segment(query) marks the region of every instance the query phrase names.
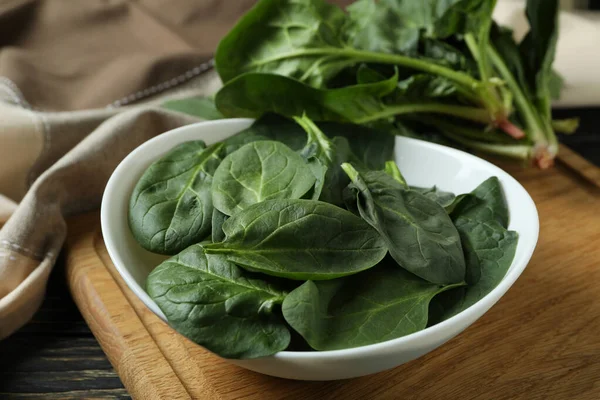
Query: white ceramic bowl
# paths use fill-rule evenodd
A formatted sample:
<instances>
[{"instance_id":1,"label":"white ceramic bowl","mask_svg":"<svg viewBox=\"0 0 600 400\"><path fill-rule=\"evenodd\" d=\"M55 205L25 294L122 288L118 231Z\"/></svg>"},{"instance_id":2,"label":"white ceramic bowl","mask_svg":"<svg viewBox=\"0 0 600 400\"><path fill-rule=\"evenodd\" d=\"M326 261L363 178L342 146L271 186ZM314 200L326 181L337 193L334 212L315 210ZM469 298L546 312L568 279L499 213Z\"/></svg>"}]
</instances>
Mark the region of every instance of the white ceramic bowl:
<instances>
[{"instance_id":1,"label":"white ceramic bowl","mask_svg":"<svg viewBox=\"0 0 600 400\"><path fill-rule=\"evenodd\" d=\"M304 380L331 380L357 377L389 369L414 359L440 346L464 330L484 314L503 296L524 270L536 246L539 228L538 214L534 203L523 187L509 175L495 166L470 154L446 147L414 139L397 137L395 149L396 161L409 184L427 187L437 185L440 189L460 193L469 192L490 176L497 176L502 183L510 213L510 229L518 232L520 237L513 262L507 274L495 289L473 306L453 317L434 326L407 336L377 344L351 349L317 352L281 352L273 356L249 360L229 360L234 364L261 373L286 378ZM178 144L187 141L201 139L210 144L226 138L248 127L253 121L249 119L229 119L193 124L167 132L144 143L127 156L116 169L108 182L102 202L101 215L102 232L111 259L128 286L157 316L166 321L164 315L143 289L147 275L165 258L146 251L137 244L129 230L127 215L129 198L136 183L146 168L154 161Z\"/></svg>"}]
</instances>

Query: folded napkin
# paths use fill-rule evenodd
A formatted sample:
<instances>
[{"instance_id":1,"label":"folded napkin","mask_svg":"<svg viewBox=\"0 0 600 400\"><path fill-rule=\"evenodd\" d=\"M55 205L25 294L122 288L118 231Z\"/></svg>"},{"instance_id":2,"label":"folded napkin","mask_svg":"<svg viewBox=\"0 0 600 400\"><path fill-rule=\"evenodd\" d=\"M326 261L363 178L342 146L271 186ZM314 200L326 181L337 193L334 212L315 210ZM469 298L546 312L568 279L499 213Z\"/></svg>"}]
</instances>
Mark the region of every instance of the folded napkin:
<instances>
[{"instance_id":1,"label":"folded napkin","mask_svg":"<svg viewBox=\"0 0 600 400\"><path fill-rule=\"evenodd\" d=\"M211 94L219 88L220 80L205 55L213 50L218 40L254 1L160 0L78 2L76 6L69 0L14 0L0 5L0 225L5 224L0 231L0 339L9 335L30 319L42 301L48 276L66 237L65 217L98 208L105 185L112 171L127 154L146 140L166 131L198 120L186 115L161 109L160 105L165 99ZM575 105L600 103L599 57L594 49L600 28L592 17L566 14L560 17L563 25L558 51L557 67L568 82L563 104ZM498 20L516 27L518 34L522 34L522 3L500 2L496 12Z\"/></svg>"}]
</instances>

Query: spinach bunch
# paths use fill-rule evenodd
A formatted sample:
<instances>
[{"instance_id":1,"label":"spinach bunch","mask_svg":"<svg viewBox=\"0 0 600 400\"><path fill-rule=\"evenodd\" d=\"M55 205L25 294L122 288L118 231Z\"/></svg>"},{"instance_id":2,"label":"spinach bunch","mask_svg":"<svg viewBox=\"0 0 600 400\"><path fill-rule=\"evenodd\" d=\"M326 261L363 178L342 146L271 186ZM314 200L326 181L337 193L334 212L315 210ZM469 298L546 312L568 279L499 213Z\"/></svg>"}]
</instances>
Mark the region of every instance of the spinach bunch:
<instances>
[{"instance_id":1,"label":"spinach bunch","mask_svg":"<svg viewBox=\"0 0 600 400\"><path fill-rule=\"evenodd\" d=\"M314 120L386 125L388 131L427 138L432 131L443 136L448 143L474 150L533 162L543 168L550 166L558 151L558 144L554 130L575 131L578 121L552 121L550 105L552 97L560 92L561 80L552 70L558 32L558 0L528 0L526 12L531 29L521 43L515 43L511 31L494 23L492 16L496 0L358 0L345 11L322 0L260 0L220 42L215 56L216 68L225 86L214 96L215 106L224 117L258 117L269 112L294 117L305 114Z\"/></svg>"},{"instance_id":2,"label":"spinach bunch","mask_svg":"<svg viewBox=\"0 0 600 400\"><path fill-rule=\"evenodd\" d=\"M228 358L257 358L288 349L332 350L367 345L404 336L459 313L482 298L500 282L511 263L517 243L517 234L507 230L509 217L499 180L490 178L470 193L457 196L434 188L417 188L409 186L393 160L395 136L362 126L329 122L317 124L305 115L289 119L267 114L245 131L209 147L199 140L179 145L148 167L131 194L129 224L139 244L152 252L173 255L150 272L145 288L176 330L211 351Z\"/></svg>"}]
</instances>

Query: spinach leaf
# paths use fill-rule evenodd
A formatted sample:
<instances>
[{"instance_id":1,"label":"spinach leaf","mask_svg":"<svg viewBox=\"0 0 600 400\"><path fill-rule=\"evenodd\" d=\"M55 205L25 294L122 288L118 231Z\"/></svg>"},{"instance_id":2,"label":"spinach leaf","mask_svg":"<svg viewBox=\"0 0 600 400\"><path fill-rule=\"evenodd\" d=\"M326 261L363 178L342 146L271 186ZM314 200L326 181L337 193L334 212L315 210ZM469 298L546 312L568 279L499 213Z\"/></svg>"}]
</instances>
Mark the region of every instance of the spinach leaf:
<instances>
[{"instance_id":1,"label":"spinach leaf","mask_svg":"<svg viewBox=\"0 0 600 400\"><path fill-rule=\"evenodd\" d=\"M452 317L476 303L495 288L505 276L513 260L518 240L517 232L507 230L495 221L485 222L460 218L455 223L463 239L463 246L467 252L466 257L468 266L466 280L474 282L478 275L480 279L466 287L455 289L446 293L442 293L434 298L432 306L437 308L436 317L431 319L431 325Z\"/></svg>"},{"instance_id":2,"label":"spinach leaf","mask_svg":"<svg viewBox=\"0 0 600 400\"><path fill-rule=\"evenodd\" d=\"M387 248L377 232L361 219L346 210L324 202L309 200L272 200L259 203L235 214L222 225L227 238L221 243L209 244L204 247L209 254L223 254L231 261L251 271L296 280L325 280L353 274L370 268L377 264L387 252Z\"/></svg>"},{"instance_id":3,"label":"spinach leaf","mask_svg":"<svg viewBox=\"0 0 600 400\"><path fill-rule=\"evenodd\" d=\"M216 68L222 80L226 83L244 72L265 72L286 75L306 82L315 87L320 86L348 64L348 60L329 53L343 48L341 31L346 21L346 17L342 10L321 0L261 0L236 23L236 25L219 43L215 56Z\"/></svg>"},{"instance_id":4,"label":"spinach leaf","mask_svg":"<svg viewBox=\"0 0 600 400\"><path fill-rule=\"evenodd\" d=\"M411 189L416 191L420 193L431 200L435 201L439 205L447 210L447 207L449 207L455 202L456 196L452 193L439 190L435 185L434 187L430 188L411 187Z\"/></svg>"},{"instance_id":5,"label":"spinach leaf","mask_svg":"<svg viewBox=\"0 0 600 400\"><path fill-rule=\"evenodd\" d=\"M342 165L352 182L346 190L346 203L349 209L357 213L374 228L377 230L387 245L391 255L403 268L428 281L438 284L449 284L463 282L465 275L465 262L458 233L444 209L434 202L418 192L406 189L398 182L383 171L358 172L349 164Z\"/></svg>"},{"instance_id":6,"label":"spinach leaf","mask_svg":"<svg viewBox=\"0 0 600 400\"><path fill-rule=\"evenodd\" d=\"M490 123L490 114L483 108L454 104L448 104L436 98L451 95L454 87L444 78L437 79L425 76L408 80L404 86L398 85L397 74L380 82L359 84L336 89L316 89L296 80L279 75L256 73L247 73L236 78L225 85L216 95L216 104L221 113L229 117L257 117L268 111L290 117L306 114L311 120L324 121L351 122L361 124L406 114L425 113L436 113L453 116L481 123ZM388 97L393 91L398 94Z\"/></svg>"},{"instance_id":7,"label":"spinach leaf","mask_svg":"<svg viewBox=\"0 0 600 400\"><path fill-rule=\"evenodd\" d=\"M366 50L388 53L397 53L413 55L420 55L419 46L421 37L432 38L446 38L453 35L486 30L480 26L491 21L491 13L496 1L488 0L427 0L415 1L381 0L376 3L374 0L358 0L348 7L349 15L349 21L346 29L350 44L354 47Z\"/></svg>"},{"instance_id":8,"label":"spinach leaf","mask_svg":"<svg viewBox=\"0 0 600 400\"><path fill-rule=\"evenodd\" d=\"M244 145L256 141L272 140L281 142L295 151L302 149L306 141L306 132L290 119L274 114L268 113L258 119L248 128L228 138L224 142L224 153L227 155L232 153Z\"/></svg>"},{"instance_id":9,"label":"spinach leaf","mask_svg":"<svg viewBox=\"0 0 600 400\"><path fill-rule=\"evenodd\" d=\"M294 79L279 75L259 73L247 73L236 78L227 83L216 95L216 105L220 112L227 116L245 117L256 118L267 112L275 113L289 117L299 116L306 114L310 119L320 121L354 122L359 123L381 118L380 114L386 110L380 99L395 90L397 82L396 74L388 79L374 83L353 85L337 89L316 89Z\"/></svg>"},{"instance_id":10,"label":"spinach leaf","mask_svg":"<svg viewBox=\"0 0 600 400\"><path fill-rule=\"evenodd\" d=\"M518 240L517 233L506 229L508 222L508 214L502 189L497 178L491 178L485 181L469 194L462 197L457 206L451 211L451 216L460 235L465 255L466 265L465 279L469 286L444 293L434 299L432 304L436 314L431 323L436 323L457 314L477 302L495 288L504 277L510 266L514 257Z\"/></svg>"},{"instance_id":11,"label":"spinach leaf","mask_svg":"<svg viewBox=\"0 0 600 400\"><path fill-rule=\"evenodd\" d=\"M252 205L266 200L290 198L300 198L314 186L315 178L310 169L305 163L302 157L280 142L272 141L257 141L246 144L226 157L216 170L212 187L212 200L215 208L229 216Z\"/></svg>"},{"instance_id":12,"label":"spinach leaf","mask_svg":"<svg viewBox=\"0 0 600 400\"><path fill-rule=\"evenodd\" d=\"M360 163L369 169L379 170L384 168L386 161L393 158L395 142L395 136L383 130L359 125L340 123L335 123L325 122L318 125L327 136L331 138L338 136L345 138L349 143L352 154L356 157L356 161Z\"/></svg>"},{"instance_id":13,"label":"spinach leaf","mask_svg":"<svg viewBox=\"0 0 600 400\"><path fill-rule=\"evenodd\" d=\"M345 138L349 143L352 152L359 162L371 169L383 169L385 162L393 157L395 138L394 134L388 133L384 130L354 124L333 122L320 122L316 125L331 139L340 136ZM226 154L229 154L245 144L253 141L264 140L274 140L279 141L296 151L301 151L306 144L306 133L303 128L292 120L275 114L267 113L256 121L247 129L229 138L225 142Z\"/></svg>"},{"instance_id":14,"label":"spinach leaf","mask_svg":"<svg viewBox=\"0 0 600 400\"><path fill-rule=\"evenodd\" d=\"M173 255L210 235L213 205L211 194L212 177L221 160L219 154L223 144L216 144L206 148L203 141L193 141L179 145L149 167L136 185L130 199L129 210L129 224L135 238L141 246L150 251L162 254Z\"/></svg>"},{"instance_id":15,"label":"spinach leaf","mask_svg":"<svg viewBox=\"0 0 600 400\"><path fill-rule=\"evenodd\" d=\"M502 227L507 228L509 220L508 208L501 185L497 177L490 177L476 188L467 196L460 196L456 198L455 203L452 208L451 216L453 220L461 216L481 221L497 221Z\"/></svg>"},{"instance_id":16,"label":"spinach leaf","mask_svg":"<svg viewBox=\"0 0 600 400\"><path fill-rule=\"evenodd\" d=\"M305 116L301 118L294 118L297 123L307 132L308 138L307 143L301 153L302 157L306 159L315 176L316 181L312 196L312 200L319 200L337 205L343 205L344 201L342 196L342 192L349 182L348 178L341 168L342 163L348 161L352 156L349 143L344 137L335 137L330 141L315 123Z\"/></svg>"},{"instance_id":17,"label":"spinach leaf","mask_svg":"<svg viewBox=\"0 0 600 400\"><path fill-rule=\"evenodd\" d=\"M168 109L180 112L201 118L207 120L215 120L224 118L222 114L217 110L213 99L208 97L194 97L190 98L169 100L162 104L162 107Z\"/></svg>"},{"instance_id":18,"label":"spinach leaf","mask_svg":"<svg viewBox=\"0 0 600 400\"><path fill-rule=\"evenodd\" d=\"M335 350L368 345L394 339L426 328L429 302L434 296L449 287L443 287L423 280L398 267L393 260L386 259L379 265L363 273L338 279L314 282L308 281L288 294L284 300L282 308L284 317L291 327L302 335L312 348L319 350Z\"/></svg>"},{"instance_id":19,"label":"spinach leaf","mask_svg":"<svg viewBox=\"0 0 600 400\"><path fill-rule=\"evenodd\" d=\"M550 83L553 78L552 65L554 61L558 36L558 18L559 4L558 0L527 0L526 14L531 28L519 46L528 79L538 109L544 119L548 121L551 119L551 100Z\"/></svg>"},{"instance_id":20,"label":"spinach leaf","mask_svg":"<svg viewBox=\"0 0 600 400\"><path fill-rule=\"evenodd\" d=\"M149 274L146 286L147 292L165 314L169 322L176 330L196 343L225 358L255 358L271 355L286 348L290 340L290 333L280 315L279 306L287 293L277 287L262 280L253 278L246 272L219 255L207 255L199 244L190 247L179 254L165 261Z\"/></svg>"},{"instance_id":21,"label":"spinach leaf","mask_svg":"<svg viewBox=\"0 0 600 400\"><path fill-rule=\"evenodd\" d=\"M211 222L212 226L211 242L215 243L223 241L225 237L225 233L223 232L222 227L223 224L229 217L215 208L213 211Z\"/></svg>"}]
</instances>

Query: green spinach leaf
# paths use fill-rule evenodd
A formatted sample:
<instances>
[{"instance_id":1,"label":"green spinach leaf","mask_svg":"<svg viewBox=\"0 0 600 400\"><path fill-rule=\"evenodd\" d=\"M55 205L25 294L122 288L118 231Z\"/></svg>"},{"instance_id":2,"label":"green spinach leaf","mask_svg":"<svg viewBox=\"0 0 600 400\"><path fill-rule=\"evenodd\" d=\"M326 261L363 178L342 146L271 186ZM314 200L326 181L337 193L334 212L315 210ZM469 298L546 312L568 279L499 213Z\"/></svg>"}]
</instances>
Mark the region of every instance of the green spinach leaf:
<instances>
[{"instance_id":1,"label":"green spinach leaf","mask_svg":"<svg viewBox=\"0 0 600 400\"><path fill-rule=\"evenodd\" d=\"M221 160L219 154L223 144L216 144L206 148L203 141L193 141L179 145L149 167L134 188L129 205L129 224L135 238L141 246L150 251L162 254L173 255L210 235L213 206L211 193L212 177Z\"/></svg>"},{"instance_id":2,"label":"green spinach leaf","mask_svg":"<svg viewBox=\"0 0 600 400\"><path fill-rule=\"evenodd\" d=\"M250 277L248 273L219 255L206 255L201 245L194 245L159 265L147 278L146 289L150 296L165 314L169 322L178 332L211 351L225 358L256 358L271 355L286 348L290 341L290 333L280 314L279 308L286 294L283 290L262 280Z\"/></svg>"},{"instance_id":3,"label":"green spinach leaf","mask_svg":"<svg viewBox=\"0 0 600 400\"><path fill-rule=\"evenodd\" d=\"M430 282L438 284L450 284L463 282L465 275L465 262L458 232L443 208L433 201L418 192L406 189L398 182L383 171L368 171L361 174L349 164L342 164L352 182L346 191L346 203L349 209L357 213L374 228L377 230L387 245L391 255L403 268Z\"/></svg>"},{"instance_id":4,"label":"green spinach leaf","mask_svg":"<svg viewBox=\"0 0 600 400\"><path fill-rule=\"evenodd\" d=\"M508 228L509 216L508 207L505 199L501 184L497 177L490 177L476 188L467 196L459 196L455 199L455 203L452 208L451 216L453 220L461 216L481 221L497 221L503 228Z\"/></svg>"},{"instance_id":5,"label":"green spinach leaf","mask_svg":"<svg viewBox=\"0 0 600 400\"><path fill-rule=\"evenodd\" d=\"M345 138L349 143L352 154L356 157L356 161L363 165L367 168L376 170L383 169L386 161L393 158L395 143L395 136L392 134L380 129L376 129L364 126L351 124L326 122L317 124L329 138L340 137Z\"/></svg>"},{"instance_id":6,"label":"green spinach leaf","mask_svg":"<svg viewBox=\"0 0 600 400\"><path fill-rule=\"evenodd\" d=\"M259 203L235 214L222 225L227 238L221 243L205 245L206 252L212 254L223 254L231 261L251 271L296 280L325 280L353 274L370 268L377 264L387 252L387 248L378 233L361 219L346 210L324 202L309 200L272 200Z\"/></svg>"},{"instance_id":7,"label":"green spinach leaf","mask_svg":"<svg viewBox=\"0 0 600 400\"><path fill-rule=\"evenodd\" d=\"M305 114L312 120L320 121L355 122L359 123L381 118L380 114L386 110L380 99L395 90L397 83L397 76L378 82L344 87L337 89L317 89L291 78L279 75L259 73L247 73L236 78L227 83L216 95L216 103L219 110L226 116L257 118L267 112L275 113L289 117L301 116Z\"/></svg>"},{"instance_id":8,"label":"green spinach leaf","mask_svg":"<svg viewBox=\"0 0 600 400\"><path fill-rule=\"evenodd\" d=\"M447 288L423 280L398 267L393 260L386 259L380 265L360 274L333 280L316 282L308 281L287 295L282 306L284 317L291 327L302 335L312 348L319 350L335 350L363 346L390 340L416 332L425 328L427 323L429 302L434 296Z\"/></svg>"},{"instance_id":9,"label":"green spinach leaf","mask_svg":"<svg viewBox=\"0 0 600 400\"><path fill-rule=\"evenodd\" d=\"M446 209L452 205L457 197L453 193L440 190L435 186L431 188L410 187L411 189L416 191L422 194L429 199L434 201L442 207Z\"/></svg>"},{"instance_id":10,"label":"green spinach leaf","mask_svg":"<svg viewBox=\"0 0 600 400\"><path fill-rule=\"evenodd\" d=\"M223 224L229 217L215 208L213 211L211 223L212 223L212 227L211 242L215 243L223 241L225 237L225 233L223 232L222 227Z\"/></svg>"},{"instance_id":11,"label":"green spinach leaf","mask_svg":"<svg viewBox=\"0 0 600 400\"><path fill-rule=\"evenodd\" d=\"M218 111L212 98L206 97L191 97L193 98L177 99L170 100L163 103L162 107L194 116L207 120L223 119L225 117Z\"/></svg>"},{"instance_id":12,"label":"green spinach leaf","mask_svg":"<svg viewBox=\"0 0 600 400\"><path fill-rule=\"evenodd\" d=\"M488 0L423 0L419 1L401 0L381 0L377 2L373 0L358 0L348 7L349 19L346 29L350 44L354 47L366 50L388 53L397 53L413 55L420 55L419 46L421 38L446 38L453 35L484 30L481 26L491 21L491 13L496 1Z\"/></svg>"},{"instance_id":13,"label":"green spinach leaf","mask_svg":"<svg viewBox=\"0 0 600 400\"><path fill-rule=\"evenodd\" d=\"M526 14L531 28L519 46L528 79L538 109L545 120L549 121L551 117L551 98L550 85L553 78L552 65L554 61L558 36L558 20L559 4L558 0L527 0Z\"/></svg>"},{"instance_id":14,"label":"green spinach leaf","mask_svg":"<svg viewBox=\"0 0 600 400\"><path fill-rule=\"evenodd\" d=\"M510 266L514 257L518 240L517 233L506 229L508 222L508 213L502 189L497 178L489 178L470 193L461 197L457 206L451 211L451 216L460 235L466 262L466 270L465 279L470 286L443 293L433 300L432 305L434 315L430 323L436 323L457 314L474 304L494 289L504 277Z\"/></svg>"},{"instance_id":15,"label":"green spinach leaf","mask_svg":"<svg viewBox=\"0 0 600 400\"><path fill-rule=\"evenodd\" d=\"M228 155L243 145L253 141L264 140L271 140L281 142L293 150L297 151L303 148L306 142L306 132L292 120L272 113L267 113L259 118L247 129L229 138L225 142Z\"/></svg>"},{"instance_id":16,"label":"green spinach leaf","mask_svg":"<svg viewBox=\"0 0 600 400\"><path fill-rule=\"evenodd\" d=\"M272 199L300 198L314 186L315 178L310 169L301 156L280 142L272 141L257 141L246 144L226 157L216 170L212 190L212 198L214 207L223 213L230 216L241 210L245 209L253 204Z\"/></svg>"},{"instance_id":17,"label":"green spinach leaf","mask_svg":"<svg viewBox=\"0 0 600 400\"><path fill-rule=\"evenodd\" d=\"M433 299L432 306L436 308L435 315L431 320L430 325L443 321L457 314L471 306L480 300L495 288L505 276L513 260L518 240L517 232L507 230L495 221L482 222L474 220L460 218L455 222L463 240L463 245L465 249L468 268L467 269L466 280L470 281L469 286L452 290L441 294Z\"/></svg>"},{"instance_id":18,"label":"green spinach leaf","mask_svg":"<svg viewBox=\"0 0 600 400\"><path fill-rule=\"evenodd\" d=\"M342 163L348 161L352 156L349 143L345 137L335 137L330 141L315 123L305 116L301 118L295 117L296 122L305 130L308 136L307 143L301 153L311 168L316 179L315 187L313 191L312 199L326 202L337 205L343 205L344 201L342 196L342 192L349 182L348 178L341 168Z\"/></svg>"},{"instance_id":19,"label":"green spinach leaf","mask_svg":"<svg viewBox=\"0 0 600 400\"><path fill-rule=\"evenodd\" d=\"M344 46L341 32L347 18L342 10L321 0L261 0L239 20L237 24L220 42L215 55L216 68L224 84L246 72L264 72L285 75L306 82L315 87L322 86L326 81L348 65L348 60L331 54Z\"/></svg>"}]
</instances>

